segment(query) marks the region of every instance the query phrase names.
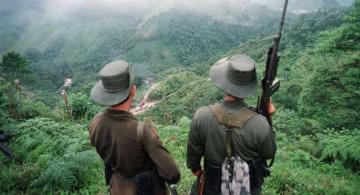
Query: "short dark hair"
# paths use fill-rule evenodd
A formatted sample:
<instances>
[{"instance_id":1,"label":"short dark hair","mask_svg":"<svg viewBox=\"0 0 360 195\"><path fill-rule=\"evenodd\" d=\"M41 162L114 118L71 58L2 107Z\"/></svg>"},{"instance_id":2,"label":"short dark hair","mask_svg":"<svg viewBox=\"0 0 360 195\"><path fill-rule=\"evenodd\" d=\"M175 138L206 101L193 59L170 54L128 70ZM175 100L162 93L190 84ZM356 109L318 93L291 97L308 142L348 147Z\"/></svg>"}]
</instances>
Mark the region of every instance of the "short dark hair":
<instances>
[{"instance_id":1,"label":"short dark hair","mask_svg":"<svg viewBox=\"0 0 360 195\"><path fill-rule=\"evenodd\" d=\"M115 107L120 105L127 101L128 101L128 98L129 100L131 93L131 89L129 93L129 94L126 99L125 99L121 102L115 105L112 105L112 107ZM130 88L134 87L136 85L133 84Z\"/></svg>"},{"instance_id":2,"label":"short dark hair","mask_svg":"<svg viewBox=\"0 0 360 195\"><path fill-rule=\"evenodd\" d=\"M127 101L128 101L128 100L130 97L130 92L129 94L126 99L125 99L119 103L115 105L110 106L112 107L116 107L122 104Z\"/></svg>"},{"instance_id":3,"label":"short dark hair","mask_svg":"<svg viewBox=\"0 0 360 195\"><path fill-rule=\"evenodd\" d=\"M244 98L240 98L232 95L228 93L224 93L227 95L232 97L236 99L242 99Z\"/></svg>"}]
</instances>

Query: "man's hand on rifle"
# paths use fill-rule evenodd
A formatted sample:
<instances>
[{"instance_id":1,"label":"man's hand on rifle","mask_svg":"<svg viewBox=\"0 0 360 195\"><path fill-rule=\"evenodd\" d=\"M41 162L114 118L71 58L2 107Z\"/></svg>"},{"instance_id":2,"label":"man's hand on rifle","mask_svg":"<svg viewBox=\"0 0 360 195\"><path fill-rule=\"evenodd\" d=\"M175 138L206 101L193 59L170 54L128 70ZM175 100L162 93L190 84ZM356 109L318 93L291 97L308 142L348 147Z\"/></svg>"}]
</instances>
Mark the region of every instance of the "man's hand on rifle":
<instances>
[{"instance_id":1,"label":"man's hand on rifle","mask_svg":"<svg viewBox=\"0 0 360 195\"><path fill-rule=\"evenodd\" d=\"M203 173L203 170L201 169L199 170L198 170L194 172L192 172L194 176L200 177Z\"/></svg>"},{"instance_id":2,"label":"man's hand on rifle","mask_svg":"<svg viewBox=\"0 0 360 195\"><path fill-rule=\"evenodd\" d=\"M276 109L272 102L272 101L271 97L269 103L268 108L268 112L271 117L276 111Z\"/></svg>"}]
</instances>

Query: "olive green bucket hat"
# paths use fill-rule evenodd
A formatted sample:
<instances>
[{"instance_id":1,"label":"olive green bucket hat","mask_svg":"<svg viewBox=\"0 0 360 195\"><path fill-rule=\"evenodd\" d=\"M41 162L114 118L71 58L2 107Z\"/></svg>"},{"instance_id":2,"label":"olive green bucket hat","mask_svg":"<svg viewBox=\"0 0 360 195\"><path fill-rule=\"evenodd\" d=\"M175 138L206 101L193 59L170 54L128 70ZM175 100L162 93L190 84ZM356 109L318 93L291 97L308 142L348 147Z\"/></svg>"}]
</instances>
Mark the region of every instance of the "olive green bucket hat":
<instances>
[{"instance_id":1,"label":"olive green bucket hat","mask_svg":"<svg viewBox=\"0 0 360 195\"><path fill-rule=\"evenodd\" d=\"M133 74L131 70L131 66L125 61L115 61L105 65L99 72L101 80L97 82L93 88L92 88L90 96L93 101L101 105L110 106L118 104L126 100L130 93L131 88L133 84L134 78Z\"/></svg>"},{"instance_id":2,"label":"olive green bucket hat","mask_svg":"<svg viewBox=\"0 0 360 195\"><path fill-rule=\"evenodd\" d=\"M252 95L256 92L257 84L257 79L255 67L255 61L250 58L250 57L246 55L236 54L236 55L221 60L216 63L211 67L210 72L210 78L213 83L219 88L223 90L227 93L233 96L240 98L245 98Z\"/></svg>"}]
</instances>

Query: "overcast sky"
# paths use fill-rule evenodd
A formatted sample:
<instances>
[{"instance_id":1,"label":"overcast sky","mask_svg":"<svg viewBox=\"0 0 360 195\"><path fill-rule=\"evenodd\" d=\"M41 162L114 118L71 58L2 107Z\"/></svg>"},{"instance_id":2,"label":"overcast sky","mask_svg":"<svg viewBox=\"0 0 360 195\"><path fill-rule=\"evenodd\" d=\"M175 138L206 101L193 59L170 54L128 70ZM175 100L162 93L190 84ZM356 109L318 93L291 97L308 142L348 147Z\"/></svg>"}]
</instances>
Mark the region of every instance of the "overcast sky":
<instances>
[{"instance_id":1,"label":"overcast sky","mask_svg":"<svg viewBox=\"0 0 360 195\"><path fill-rule=\"evenodd\" d=\"M230 11L238 11L245 8L250 5L254 5L253 1L262 1L260 0L44 0L39 2L45 2L43 6L47 15L51 17L65 17L74 13L81 12L93 11L101 13L126 13L135 14L144 11L145 13L154 12L161 12L166 11L172 8L185 9L200 13L215 14L219 11L222 12L229 10Z\"/></svg>"},{"instance_id":2,"label":"overcast sky","mask_svg":"<svg viewBox=\"0 0 360 195\"><path fill-rule=\"evenodd\" d=\"M190 10L201 14L205 13L210 15L223 14L234 14L239 13L243 10L249 11L249 7L255 8L265 4L270 6L274 9L281 9L285 0L0 0L0 6L7 5L28 5L35 4L32 2L38 2L43 9L45 14L42 16L56 19L67 18L67 16L78 13L87 13L91 12L92 16L99 14L105 14L124 13L135 17L137 13L142 13L149 16L163 12L173 8ZM303 0L306 5L314 3L315 4L320 2L323 0ZM301 4L302 0L289 0L290 10L293 3ZM353 0L338 0L342 2L350 2ZM20 12L28 10L13 10ZM250 9L251 10L255 10L255 15L257 9Z\"/></svg>"}]
</instances>

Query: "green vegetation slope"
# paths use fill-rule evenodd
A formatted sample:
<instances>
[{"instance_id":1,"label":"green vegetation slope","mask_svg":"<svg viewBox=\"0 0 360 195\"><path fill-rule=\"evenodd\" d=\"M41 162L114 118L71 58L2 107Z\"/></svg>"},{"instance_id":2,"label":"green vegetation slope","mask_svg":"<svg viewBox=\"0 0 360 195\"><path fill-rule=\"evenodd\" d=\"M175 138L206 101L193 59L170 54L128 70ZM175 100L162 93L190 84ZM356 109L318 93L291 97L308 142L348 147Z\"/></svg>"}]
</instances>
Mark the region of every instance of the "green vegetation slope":
<instances>
[{"instance_id":1,"label":"green vegetation slope","mask_svg":"<svg viewBox=\"0 0 360 195\"><path fill-rule=\"evenodd\" d=\"M267 178L264 187L264 194L358 194L360 159L359 103L360 87L359 51L360 39L358 31L360 27L360 1L356 1L355 5L350 9L323 11L304 15L287 29L284 37L279 75L282 82L281 89L273 99L278 109L274 119L274 128L277 133L278 151L271 177ZM18 90L15 85L1 77L0 88L0 125L2 130L12 135L11 141L7 143L14 153L14 157L10 160L0 154L0 162L2 169L0 173L0 194L26 193L31 194L53 193L74 194L107 194L103 178L103 165L93 148L89 144L86 126L99 108L91 103L88 97L89 86L80 86L77 92L70 91L69 102L72 113L70 117L61 98L57 99L56 106L51 108L31 97L31 90ZM176 159L183 175L179 187L180 194L188 194L191 183L195 179L187 169L185 162L185 151L191 115L198 107L221 100L222 93L207 80L207 72L210 65L223 56L238 52L247 53L257 61L258 74L261 75L267 47L271 44L271 38L266 37L261 39L253 39L225 54L220 52L207 63L198 63L194 66L168 70L157 75L160 85L149 97L160 102L141 117L154 122L165 145ZM247 103L254 105L256 100L252 99Z\"/></svg>"}]
</instances>

